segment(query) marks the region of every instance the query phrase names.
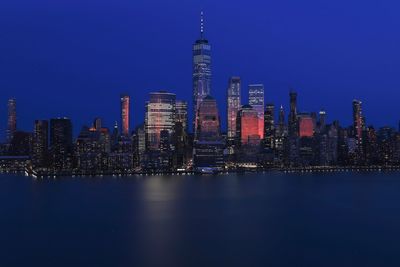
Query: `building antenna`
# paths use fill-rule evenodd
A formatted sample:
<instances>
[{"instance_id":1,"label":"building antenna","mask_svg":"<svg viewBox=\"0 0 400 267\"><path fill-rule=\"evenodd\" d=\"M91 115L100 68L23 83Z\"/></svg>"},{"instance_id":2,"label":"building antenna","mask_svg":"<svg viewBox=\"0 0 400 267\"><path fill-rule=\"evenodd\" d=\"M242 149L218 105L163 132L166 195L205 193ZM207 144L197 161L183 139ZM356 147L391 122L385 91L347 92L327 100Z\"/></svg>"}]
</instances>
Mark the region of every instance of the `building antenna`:
<instances>
[{"instance_id":1,"label":"building antenna","mask_svg":"<svg viewBox=\"0 0 400 267\"><path fill-rule=\"evenodd\" d=\"M203 37L204 31L204 16L203 11L201 11L200 16L200 33L201 39L205 38Z\"/></svg>"}]
</instances>

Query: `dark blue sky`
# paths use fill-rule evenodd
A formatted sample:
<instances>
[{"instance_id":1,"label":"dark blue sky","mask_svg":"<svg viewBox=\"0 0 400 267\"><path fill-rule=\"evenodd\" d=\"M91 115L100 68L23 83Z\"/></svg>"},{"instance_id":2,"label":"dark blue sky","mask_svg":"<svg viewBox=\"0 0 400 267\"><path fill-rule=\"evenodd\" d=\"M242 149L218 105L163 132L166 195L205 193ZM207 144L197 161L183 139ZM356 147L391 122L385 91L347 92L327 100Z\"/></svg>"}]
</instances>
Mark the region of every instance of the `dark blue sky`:
<instances>
[{"instance_id":1,"label":"dark blue sky","mask_svg":"<svg viewBox=\"0 0 400 267\"><path fill-rule=\"evenodd\" d=\"M8 0L0 2L0 130L3 138L6 124L6 102L9 97L16 97L18 104L18 123L20 129L31 130L34 119L67 116L73 119L75 129L79 130L82 124L89 124L96 115L104 118L106 124L111 127L114 120L119 120L119 93L130 92L133 102L134 125L143 121L144 105L148 92L164 89L176 93L178 98L191 101L192 88L191 79L191 46L199 34L199 11L204 9L206 21L206 34L213 47L213 77L212 94L217 98L224 123L226 105L224 100L228 78L232 75L240 75L243 81L243 94L247 99L247 84L263 82L266 88L266 101L287 107L289 86L297 89L299 96L299 109L303 111L317 111L322 107L327 110L329 122L336 117L343 124L351 123L351 102L353 98L361 98L368 125L372 123L381 126L387 124L395 126L399 120L400 74L400 3L394 0L378 1L358 1L340 0L332 1L310 0L251 1L213 0L204 1L170 0L95 0Z\"/></svg>"}]
</instances>

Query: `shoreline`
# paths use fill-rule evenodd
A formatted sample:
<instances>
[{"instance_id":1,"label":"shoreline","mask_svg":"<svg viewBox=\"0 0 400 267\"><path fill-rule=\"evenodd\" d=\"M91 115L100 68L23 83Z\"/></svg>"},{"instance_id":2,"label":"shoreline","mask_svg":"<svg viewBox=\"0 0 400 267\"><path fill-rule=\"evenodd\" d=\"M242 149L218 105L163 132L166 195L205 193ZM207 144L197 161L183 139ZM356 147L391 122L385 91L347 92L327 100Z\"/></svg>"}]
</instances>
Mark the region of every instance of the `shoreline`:
<instances>
[{"instance_id":1,"label":"shoreline","mask_svg":"<svg viewBox=\"0 0 400 267\"><path fill-rule=\"evenodd\" d=\"M224 170L213 173L203 173L192 171L181 171L159 172L130 171L126 172L93 172L71 171L54 172L46 171L39 172L31 169L26 169L23 171L5 171L1 170L0 174L23 174L35 178L45 178L68 177L87 177L110 176L122 177L139 176L148 176L171 175L201 175L216 176L234 173L239 174L268 173L277 172L289 174L301 173L323 173L346 172L400 172L400 166L322 166L314 166L312 167L303 167L281 168L268 168Z\"/></svg>"}]
</instances>

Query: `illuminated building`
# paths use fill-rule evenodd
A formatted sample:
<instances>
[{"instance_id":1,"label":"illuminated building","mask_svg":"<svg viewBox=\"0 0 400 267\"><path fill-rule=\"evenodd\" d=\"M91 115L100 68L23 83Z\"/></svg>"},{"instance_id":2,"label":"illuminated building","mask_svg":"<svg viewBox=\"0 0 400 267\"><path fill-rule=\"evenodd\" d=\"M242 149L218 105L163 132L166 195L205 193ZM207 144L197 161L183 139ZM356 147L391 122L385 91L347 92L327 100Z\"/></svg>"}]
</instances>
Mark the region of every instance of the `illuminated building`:
<instances>
[{"instance_id":1,"label":"illuminated building","mask_svg":"<svg viewBox=\"0 0 400 267\"><path fill-rule=\"evenodd\" d=\"M122 135L127 136L129 136L130 126L130 96L126 94L122 94L124 95L121 95L121 119Z\"/></svg>"},{"instance_id":2,"label":"illuminated building","mask_svg":"<svg viewBox=\"0 0 400 267\"><path fill-rule=\"evenodd\" d=\"M6 133L7 143L11 143L13 137L15 132L16 132L17 126L16 107L16 100L13 98L12 98L8 100L8 114L7 129Z\"/></svg>"},{"instance_id":3,"label":"illuminated building","mask_svg":"<svg viewBox=\"0 0 400 267\"><path fill-rule=\"evenodd\" d=\"M198 135L198 140L207 141L220 140L220 120L216 101L212 96L208 96L203 99L199 106L198 113L198 121L197 123L198 127L197 131Z\"/></svg>"},{"instance_id":4,"label":"illuminated building","mask_svg":"<svg viewBox=\"0 0 400 267\"><path fill-rule=\"evenodd\" d=\"M356 139L358 144L361 145L362 143L362 133L364 125L364 119L362 113L362 102L358 100L353 100L353 124L355 136Z\"/></svg>"},{"instance_id":5,"label":"illuminated building","mask_svg":"<svg viewBox=\"0 0 400 267\"><path fill-rule=\"evenodd\" d=\"M193 125L196 139L197 137L196 132L198 128L197 126L198 118L198 112L199 106L202 101L206 96L210 94L211 90L211 80L212 76L211 71L211 47L207 39L205 39L204 32L204 27L203 12L201 12L200 31L200 37L193 45L192 51L193 55L193 71L192 75L193 85L193 97L194 121Z\"/></svg>"},{"instance_id":6,"label":"illuminated building","mask_svg":"<svg viewBox=\"0 0 400 267\"><path fill-rule=\"evenodd\" d=\"M160 135L162 130L168 131L170 138L174 131L175 121L176 95L165 91L156 92L150 93L150 99L146 105L145 123L146 141L146 149L155 151L160 149Z\"/></svg>"},{"instance_id":7,"label":"illuminated building","mask_svg":"<svg viewBox=\"0 0 400 267\"><path fill-rule=\"evenodd\" d=\"M236 122L237 114L241 107L241 81L239 77L231 77L229 80L227 92L227 134L228 140L234 140L236 135Z\"/></svg>"},{"instance_id":8,"label":"illuminated building","mask_svg":"<svg viewBox=\"0 0 400 267\"><path fill-rule=\"evenodd\" d=\"M274 117L275 111L274 113L275 108L274 104L267 104L266 106L264 118L264 127L265 143L265 147L269 149L273 149L274 147L275 126L275 122Z\"/></svg>"},{"instance_id":9,"label":"illuminated building","mask_svg":"<svg viewBox=\"0 0 400 267\"><path fill-rule=\"evenodd\" d=\"M313 137L314 133L314 125L313 118L307 113L302 113L298 115L299 131L299 136L302 137Z\"/></svg>"},{"instance_id":10,"label":"illuminated building","mask_svg":"<svg viewBox=\"0 0 400 267\"><path fill-rule=\"evenodd\" d=\"M237 136L239 140L241 146L246 145L259 145L260 141L260 137L258 112L250 105L244 105L238 113L237 124Z\"/></svg>"},{"instance_id":11,"label":"illuminated building","mask_svg":"<svg viewBox=\"0 0 400 267\"><path fill-rule=\"evenodd\" d=\"M326 112L325 110L321 110L319 113L319 126L320 132L323 132L325 130L326 122Z\"/></svg>"},{"instance_id":12,"label":"illuminated building","mask_svg":"<svg viewBox=\"0 0 400 267\"><path fill-rule=\"evenodd\" d=\"M258 127L260 139L264 139L264 85L262 84L250 84L248 88L249 98L249 103L253 108L253 109L257 111L258 115Z\"/></svg>"},{"instance_id":13,"label":"illuminated building","mask_svg":"<svg viewBox=\"0 0 400 267\"><path fill-rule=\"evenodd\" d=\"M198 137L196 141L195 139L193 152L195 169L200 172L216 171L221 170L224 166L224 157L223 152L225 145L220 134L220 120L216 101L212 96L208 96L203 99L199 106L198 113L198 120L197 124L198 126L197 133Z\"/></svg>"},{"instance_id":14,"label":"illuminated building","mask_svg":"<svg viewBox=\"0 0 400 267\"><path fill-rule=\"evenodd\" d=\"M176 100L176 122L177 122L181 123L184 131L187 132L188 132L188 103L185 101L180 100Z\"/></svg>"},{"instance_id":15,"label":"illuminated building","mask_svg":"<svg viewBox=\"0 0 400 267\"><path fill-rule=\"evenodd\" d=\"M33 141L33 147L32 160L35 167L43 167L47 165L48 145L48 121L46 120L35 120L34 124Z\"/></svg>"}]
</instances>

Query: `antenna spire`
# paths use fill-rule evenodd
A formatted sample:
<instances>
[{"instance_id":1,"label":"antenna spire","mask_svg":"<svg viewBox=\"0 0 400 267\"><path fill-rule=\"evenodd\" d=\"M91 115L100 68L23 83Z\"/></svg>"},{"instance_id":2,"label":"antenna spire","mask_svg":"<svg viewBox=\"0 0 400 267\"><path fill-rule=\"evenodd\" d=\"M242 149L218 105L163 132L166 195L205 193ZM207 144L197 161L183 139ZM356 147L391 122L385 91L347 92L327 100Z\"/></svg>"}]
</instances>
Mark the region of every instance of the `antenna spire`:
<instances>
[{"instance_id":1,"label":"antenna spire","mask_svg":"<svg viewBox=\"0 0 400 267\"><path fill-rule=\"evenodd\" d=\"M204 18L203 11L201 11L200 16L200 33L201 39L203 39L204 29Z\"/></svg>"}]
</instances>

